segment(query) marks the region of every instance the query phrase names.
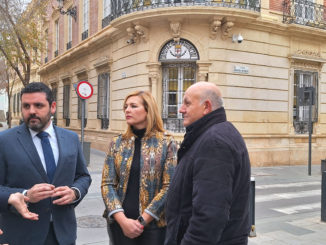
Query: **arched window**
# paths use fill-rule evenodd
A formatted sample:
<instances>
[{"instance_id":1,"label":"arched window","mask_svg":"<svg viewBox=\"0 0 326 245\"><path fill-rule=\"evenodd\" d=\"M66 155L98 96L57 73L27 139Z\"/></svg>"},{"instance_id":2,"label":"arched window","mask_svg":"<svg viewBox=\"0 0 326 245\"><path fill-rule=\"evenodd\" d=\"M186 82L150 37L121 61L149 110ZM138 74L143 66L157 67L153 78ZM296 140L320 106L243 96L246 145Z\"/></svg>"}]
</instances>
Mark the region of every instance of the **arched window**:
<instances>
[{"instance_id":1,"label":"arched window","mask_svg":"<svg viewBox=\"0 0 326 245\"><path fill-rule=\"evenodd\" d=\"M183 100L183 95L186 89L194 83L196 82L196 61L199 60L199 55L197 50L192 43L184 39L180 39L180 41L176 42L172 40L166 43L160 52L159 61L162 62L163 76L163 104L162 102L163 108L162 116L164 123L165 129L175 132L184 132L182 114L178 112Z\"/></svg>"}]
</instances>

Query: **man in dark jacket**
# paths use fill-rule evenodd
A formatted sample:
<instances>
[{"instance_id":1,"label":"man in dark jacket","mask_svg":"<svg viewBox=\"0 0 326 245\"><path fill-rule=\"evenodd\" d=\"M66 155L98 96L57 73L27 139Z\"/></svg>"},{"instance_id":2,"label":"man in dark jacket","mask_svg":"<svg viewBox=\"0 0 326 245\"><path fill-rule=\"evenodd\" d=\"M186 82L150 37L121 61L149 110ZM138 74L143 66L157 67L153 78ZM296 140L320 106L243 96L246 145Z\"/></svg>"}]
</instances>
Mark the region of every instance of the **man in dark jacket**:
<instances>
[{"instance_id":1,"label":"man in dark jacket","mask_svg":"<svg viewBox=\"0 0 326 245\"><path fill-rule=\"evenodd\" d=\"M187 89L184 96L183 103L179 111L183 114L186 133L178 153L178 164L169 188L166 206L167 230L165 245L244 245L248 243L249 225L249 198L250 176L250 161L245 143L241 135L231 123L227 122L220 90L215 84L206 82L198 82Z\"/></svg>"}]
</instances>

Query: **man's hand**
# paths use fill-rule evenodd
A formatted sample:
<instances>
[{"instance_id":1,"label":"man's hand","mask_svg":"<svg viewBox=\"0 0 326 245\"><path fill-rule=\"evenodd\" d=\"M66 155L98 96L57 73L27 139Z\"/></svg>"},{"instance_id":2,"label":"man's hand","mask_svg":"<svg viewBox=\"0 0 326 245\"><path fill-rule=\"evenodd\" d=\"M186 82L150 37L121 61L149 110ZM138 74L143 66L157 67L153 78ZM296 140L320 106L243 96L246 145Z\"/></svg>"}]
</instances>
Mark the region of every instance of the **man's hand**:
<instances>
[{"instance_id":1,"label":"man's hand","mask_svg":"<svg viewBox=\"0 0 326 245\"><path fill-rule=\"evenodd\" d=\"M34 203L36 203L44 199L51 197L54 193L55 186L50 184L44 183L40 183L42 184L37 184L27 191L27 197L29 198L29 202Z\"/></svg>"},{"instance_id":2,"label":"man's hand","mask_svg":"<svg viewBox=\"0 0 326 245\"><path fill-rule=\"evenodd\" d=\"M76 200L76 196L74 190L67 186L62 186L54 189L54 195L53 193L52 197L61 197L53 201L53 204L60 205L66 205L71 203Z\"/></svg>"},{"instance_id":3,"label":"man's hand","mask_svg":"<svg viewBox=\"0 0 326 245\"><path fill-rule=\"evenodd\" d=\"M10 204L17 209L16 210L23 216L21 217L32 220L38 220L38 214L33 213L28 210L27 205L25 202L29 201L29 198L20 193L16 192L18 193L11 194L9 197L8 202L8 204Z\"/></svg>"}]
</instances>

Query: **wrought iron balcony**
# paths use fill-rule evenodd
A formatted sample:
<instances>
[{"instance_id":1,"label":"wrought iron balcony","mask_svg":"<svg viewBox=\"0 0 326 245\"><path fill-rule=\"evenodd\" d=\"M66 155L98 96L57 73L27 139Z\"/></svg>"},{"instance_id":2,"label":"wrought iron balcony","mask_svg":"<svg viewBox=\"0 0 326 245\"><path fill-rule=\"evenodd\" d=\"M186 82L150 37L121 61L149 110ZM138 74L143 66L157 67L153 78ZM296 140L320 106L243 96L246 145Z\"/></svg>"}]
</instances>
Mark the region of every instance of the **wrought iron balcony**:
<instances>
[{"instance_id":1,"label":"wrought iron balcony","mask_svg":"<svg viewBox=\"0 0 326 245\"><path fill-rule=\"evenodd\" d=\"M322 29L326 29L326 21L325 10L326 10L324 5L317 4L312 2L308 0L283 0L283 23L292 24L292 23L297 24L318 28Z\"/></svg>"},{"instance_id":2,"label":"wrought iron balcony","mask_svg":"<svg viewBox=\"0 0 326 245\"><path fill-rule=\"evenodd\" d=\"M143 11L158 8L174 7L195 6L221 7L222 7L243 9L260 12L260 0L111 0L111 14L105 18L107 23L123 15L138 11Z\"/></svg>"},{"instance_id":3,"label":"wrought iron balcony","mask_svg":"<svg viewBox=\"0 0 326 245\"><path fill-rule=\"evenodd\" d=\"M106 16L106 17L102 19L102 28L103 28L109 25L110 21L111 21L110 16Z\"/></svg>"},{"instance_id":4,"label":"wrought iron balcony","mask_svg":"<svg viewBox=\"0 0 326 245\"><path fill-rule=\"evenodd\" d=\"M72 46L72 41L69 41L66 45L66 49L69 50Z\"/></svg>"},{"instance_id":5,"label":"wrought iron balcony","mask_svg":"<svg viewBox=\"0 0 326 245\"><path fill-rule=\"evenodd\" d=\"M88 38L88 30L87 30L83 32L82 35L82 40L86 40L84 39Z\"/></svg>"}]
</instances>

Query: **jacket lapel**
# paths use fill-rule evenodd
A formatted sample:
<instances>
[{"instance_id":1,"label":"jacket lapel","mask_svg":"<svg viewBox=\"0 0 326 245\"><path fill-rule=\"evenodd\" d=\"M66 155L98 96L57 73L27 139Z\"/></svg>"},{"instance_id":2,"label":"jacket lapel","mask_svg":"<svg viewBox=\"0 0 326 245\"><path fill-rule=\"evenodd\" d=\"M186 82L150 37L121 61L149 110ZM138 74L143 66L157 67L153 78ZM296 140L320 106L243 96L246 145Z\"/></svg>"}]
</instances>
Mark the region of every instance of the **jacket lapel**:
<instances>
[{"instance_id":1,"label":"jacket lapel","mask_svg":"<svg viewBox=\"0 0 326 245\"><path fill-rule=\"evenodd\" d=\"M34 166L40 174L46 183L47 182L49 181L39 156L32 139L29 131L25 124L22 124L18 130L17 132L17 136L18 142L19 142Z\"/></svg>"}]
</instances>

